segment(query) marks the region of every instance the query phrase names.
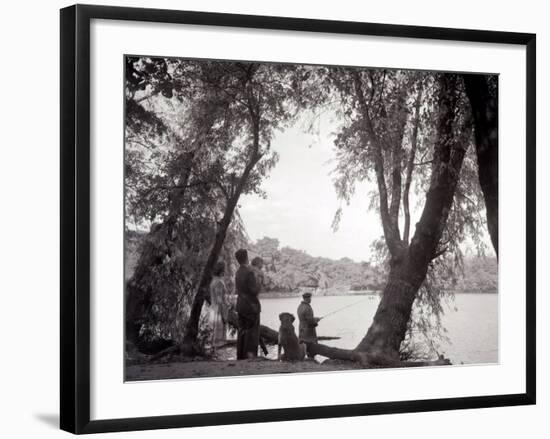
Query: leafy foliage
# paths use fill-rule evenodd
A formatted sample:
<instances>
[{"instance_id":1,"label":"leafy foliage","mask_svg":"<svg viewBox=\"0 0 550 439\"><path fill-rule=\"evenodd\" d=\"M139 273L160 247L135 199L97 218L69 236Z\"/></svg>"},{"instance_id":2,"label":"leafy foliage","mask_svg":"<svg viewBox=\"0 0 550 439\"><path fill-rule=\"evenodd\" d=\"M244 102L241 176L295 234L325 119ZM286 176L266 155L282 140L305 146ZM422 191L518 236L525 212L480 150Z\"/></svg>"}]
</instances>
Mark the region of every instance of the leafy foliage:
<instances>
[{"instance_id":1,"label":"leafy foliage","mask_svg":"<svg viewBox=\"0 0 550 439\"><path fill-rule=\"evenodd\" d=\"M128 230L148 231L148 236L141 247L135 270L127 282L128 304L127 320L142 335L180 340L184 337L185 322L197 319L202 305L196 293L205 289L210 281L212 267L219 258L232 262L234 250L243 245L245 233L236 205L241 194L261 192L260 183L277 161L278 156L269 149L274 132L290 124L304 102L303 69L297 66L234 62L187 60L170 58L126 57L126 155L125 159L126 223ZM229 262L228 276L232 268Z\"/></svg>"},{"instance_id":2,"label":"leafy foliage","mask_svg":"<svg viewBox=\"0 0 550 439\"><path fill-rule=\"evenodd\" d=\"M407 322L401 353L410 351L413 331L422 331L430 341L441 332L442 290L439 286L462 269L463 259L462 248L468 238L475 243L481 255L484 250L483 234L486 228L475 159L471 109L464 83L458 75L436 73L378 69L343 69L331 79L340 96L342 124L335 141L338 162L335 171L335 189L343 203L348 203L359 181L375 181L378 190L371 194L371 207L379 211L384 233L383 239L373 244L375 253L389 269L391 280L393 266L396 285L408 285L414 293L412 307L406 293L401 294L402 298L388 299L387 304L402 300L401 318ZM403 336L403 323L385 319L383 310L375 319L376 326L385 325L384 337L398 339ZM409 242L411 225L414 213L409 204L410 188L417 198L418 207L424 206L413 239ZM378 343L376 331L369 331L362 344L365 349ZM335 214L333 227L337 228L344 211L341 207ZM409 272L410 263L415 266L416 273ZM398 288L394 286L392 294L399 295ZM445 205L450 194L450 208ZM395 350L393 343L388 352Z\"/></svg>"}]
</instances>

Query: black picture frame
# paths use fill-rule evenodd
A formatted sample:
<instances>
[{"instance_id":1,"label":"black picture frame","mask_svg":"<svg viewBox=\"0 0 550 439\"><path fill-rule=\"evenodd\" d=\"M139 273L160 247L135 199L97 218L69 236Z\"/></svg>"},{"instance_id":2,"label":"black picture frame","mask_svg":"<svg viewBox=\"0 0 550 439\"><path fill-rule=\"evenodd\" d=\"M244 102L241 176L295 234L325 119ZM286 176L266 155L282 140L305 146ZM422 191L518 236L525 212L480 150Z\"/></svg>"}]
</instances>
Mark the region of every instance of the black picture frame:
<instances>
[{"instance_id":1,"label":"black picture frame","mask_svg":"<svg viewBox=\"0 0 550 439\"><path fill-rule=\"evenodd\" d=\"M535 404L536 398L535 266L536 250L535 243L536 189L535 185L536 93L536 38L535 34L351 22L167 10L81 5L75 5L60 10L60 69L61 197L60 247L61 251L60 292L61 321L60 342L60 428L76 434L151 429L339 417ZM292 408L216 413L187 414L120 419L90 420L90 124L90 23L91 19L123 20L248 28L427 39L521 45L526 47L526 158L527 162L526 227L526 358L525 393L503 395Z\"/></svg>"}]
</instances>

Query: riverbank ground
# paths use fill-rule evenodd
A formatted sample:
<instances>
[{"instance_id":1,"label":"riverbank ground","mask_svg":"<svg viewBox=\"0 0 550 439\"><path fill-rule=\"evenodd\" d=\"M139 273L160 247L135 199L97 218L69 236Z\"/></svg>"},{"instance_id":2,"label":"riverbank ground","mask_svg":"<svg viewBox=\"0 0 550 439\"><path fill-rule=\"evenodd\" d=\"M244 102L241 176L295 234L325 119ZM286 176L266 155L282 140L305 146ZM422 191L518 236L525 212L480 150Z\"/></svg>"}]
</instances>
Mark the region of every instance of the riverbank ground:
<instances>
[{"instance_id":1,"label":"riverbank ground","mask_svg":"<svg viewBox=\"0 0 550 439\"><path fill-rule=\"evenodd\" d=\"M267 374L323 372L356 369L361 369L359 365L348 362L343 362L331 360L320 363L316 361L284 362L261 357L255 359L243 360L211 360L198 358L185 360L181 359L164 363L131 365L126 367L126 381L143 381L165 379L195 378L208 377L241 376Z\"/></svg>"}]
</instances>

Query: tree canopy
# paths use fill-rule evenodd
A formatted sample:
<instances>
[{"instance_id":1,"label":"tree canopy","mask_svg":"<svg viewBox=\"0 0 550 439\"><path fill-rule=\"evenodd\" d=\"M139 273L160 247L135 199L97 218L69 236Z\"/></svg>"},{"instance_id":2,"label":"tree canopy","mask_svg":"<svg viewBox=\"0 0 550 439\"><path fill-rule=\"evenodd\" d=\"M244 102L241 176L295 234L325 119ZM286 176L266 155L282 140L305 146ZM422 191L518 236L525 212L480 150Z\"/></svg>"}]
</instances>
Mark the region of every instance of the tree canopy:
<instances>
[{"instance_id":1,"label":"tree canopy","mask_svg":"<svg viewBox=\"0 0 550 439\"><path fill-rule=\"evenodd\" d=\"M137 339L145 322L155 322L154 326L169 326L165 331L171 337L181 338L184 331L194 341L198 332L200 313L215 262L225 252L227 261L244 234L238 215L238 200L243 193L261 193L260 183L277 161L277 156L269 148L275 131L292 122L305 98L301 79L308 71L300 66L235 62L201 61L160 58L126 57L126 224L138 228L151 229L134 274L128 282L129 310L127 317ZM182 321L186 321L186 330L182 330ZM181 313L180 319L172 313Z\"/></svg>"}]
</instances>

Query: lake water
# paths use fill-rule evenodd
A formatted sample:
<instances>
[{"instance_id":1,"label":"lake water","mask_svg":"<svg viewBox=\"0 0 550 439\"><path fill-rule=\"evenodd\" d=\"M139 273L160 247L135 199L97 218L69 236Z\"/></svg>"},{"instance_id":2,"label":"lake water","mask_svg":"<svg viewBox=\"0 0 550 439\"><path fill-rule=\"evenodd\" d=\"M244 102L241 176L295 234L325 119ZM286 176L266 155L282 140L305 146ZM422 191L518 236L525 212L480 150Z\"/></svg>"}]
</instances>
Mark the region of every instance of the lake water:
<instances>
[{"instance_id":1,"label":"lake water","mask_svg":"<svg viewBox=\"0 0 550 439\"><path fill-rule=\"evenodd\" d=\"M447 331L446 335L451 343L440 343L440 352L454 364L493 363L498 362L498 295L487 293L456 293L454 301L450 300L444 307L445 314L442 318L442 322ZM352 295L350 296L318 296L313 298L312 305L316 316L321 316L346 306L351 306L325 318L320 323L317 330L318 336L336 336L341 338L337 340L322 341L322 343L332 346L350 349L355 348L367 332L379 303L379 295ZM261 298L262 308L261 323L275 329L279 327L278 315L282 312L290 312L296 316L296 310L302 298ZM269 357L276 355L272 347ZM297 320L294 327L298 330Z\"/></svg>"}]
</instances>

